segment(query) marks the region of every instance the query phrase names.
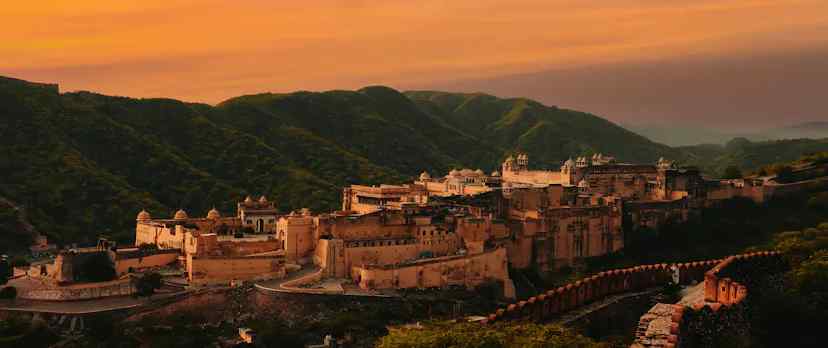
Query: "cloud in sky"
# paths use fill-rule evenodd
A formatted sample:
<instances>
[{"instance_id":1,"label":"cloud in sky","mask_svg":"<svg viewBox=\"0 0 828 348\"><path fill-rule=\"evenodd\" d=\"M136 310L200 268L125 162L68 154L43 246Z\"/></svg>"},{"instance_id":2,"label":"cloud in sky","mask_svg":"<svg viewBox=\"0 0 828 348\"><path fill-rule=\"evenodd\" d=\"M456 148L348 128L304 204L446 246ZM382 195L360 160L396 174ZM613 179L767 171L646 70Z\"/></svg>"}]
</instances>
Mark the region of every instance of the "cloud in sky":
<instances>
[{"instance_id":1,"label":"cloud in sky","mask_svg":"<svg viewBox=\"0 0 828 348\"><path fill-rule=\"evenodd\" d=\"M828 0L709 0L686 2L639 0L592 1L547 0L505 1L456 0L452 1L227 1L209 0L79 1L56 0L15 2L0 9L0 74L34 80L60 83L63 90L94 90L102 93L143 97L161 96L213 103L244 93L357 88L369 84L384 84L399 87L465 86L517 96L525 91L518 83L505 90L503 77L532 75L549 76L548 71L587 72L594 67L638 67L652 61L670 69L682 69L681 61L734 60L750 65L753 56L793 56L804 50L828 46ZM601 113L610 118L635 118L634 111L644 108L632 95L629 102L614 105L587 102L573 106ZM670 101L674 93L705 92L688 88L659 90ZM554 95L529 90L533 97L556 102ZM585 86L584 93L609 93L596 86ZM651 68L655 82L665 72ZM647 78L640 77L636 84L646 84ZM624 89L612 92L624 98ZM571 78L589 77L572 73Z\"/></svg>"}]
</instances>

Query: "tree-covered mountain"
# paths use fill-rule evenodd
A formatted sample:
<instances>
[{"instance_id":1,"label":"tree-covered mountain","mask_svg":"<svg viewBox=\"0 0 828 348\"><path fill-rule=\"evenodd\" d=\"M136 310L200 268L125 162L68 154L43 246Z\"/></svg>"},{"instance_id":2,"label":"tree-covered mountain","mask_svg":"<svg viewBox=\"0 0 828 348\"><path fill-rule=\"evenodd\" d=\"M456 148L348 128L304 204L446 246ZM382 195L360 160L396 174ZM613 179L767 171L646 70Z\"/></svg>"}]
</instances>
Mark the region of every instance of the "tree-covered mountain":
<instances>
[{"instance_id":1,"label":"tree-covered mountain","mask_svg":"<svg viewBox=\"0 0 828 348\"><path fill-rule=\"evenodd\" d=\"M702 145L677 147L682 153L681 162L698 166L707 174L714 177L722 175L728 166L734 166L739 168L745 173L754 171L762 167L773 164L791 162L797 160L803 155L828 151L828 138L822 139L803 139L781 140L754 142L744 138L736 138L723 145L708 144Z\"/></svg>"},{"instance_id":2,"label":"tree-covered mountain","mask_svg":"<svg viewBox=\"0 0 828 348\"><path fill-rule=\"evenodd\" d=\"M568 157L603 152L631 162L652 162L659 157L699 160L704 158L697 148L677 149L658 144L596 116L544 105L527 99L503 99L488 95L418 91L402 93L386 87L369 87L354 91L300 92L285 94L261 94L236 97L214 106L163 99L139 99L108 96L86 92L59 93L57 86L0 77L0 200L9 203L0 205L0 243L5 249L25 246L31 233L18 233L21 225L30 224L56 242L90 242L100 235L108 235L126 243L132 240L135 214L145 208L154 216L167 217L182 207L192 216L202 216L214 206L227 215L234 213L235 203L247 195L265 194L284 210L305 207L322 212L338 208L342 186L354 183L370 184L407 182L424 170L438 175L458 166L495 170L505 156L517 150L529 153L532 167L556 167ZM717 156L725 150L714 148L711 153Z\"/></svg>"},{"instance_id":3,"label":"tree-covered mountain","mask_svg":"<svg viewBox=\"0 0 828 348\"><path fill-rule=\"evenodd\" d=\"M591 114L544 105L532 100L521 98L504 99L480 93L466 94L429 91L413 91L404 93L426 113L465 133L487 141L500 149L526 151L532 164L556 167L570 156L589 155L596 153L611 154L625 161L636 162L655 162L659 157L676 158L681 153L667 146L653 142L604 119Z\"/></svg>"}]
</instances>

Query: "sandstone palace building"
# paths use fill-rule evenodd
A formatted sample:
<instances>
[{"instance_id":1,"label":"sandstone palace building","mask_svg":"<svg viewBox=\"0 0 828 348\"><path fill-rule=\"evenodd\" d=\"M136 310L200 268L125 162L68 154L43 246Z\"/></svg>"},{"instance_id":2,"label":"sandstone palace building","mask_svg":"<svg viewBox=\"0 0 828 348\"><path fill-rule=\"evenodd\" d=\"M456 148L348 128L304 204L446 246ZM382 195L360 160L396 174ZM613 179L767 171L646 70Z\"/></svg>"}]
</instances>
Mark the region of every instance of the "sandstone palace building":
<instances>
[{"instance_id":1,"label":"sandstone palace building","mask_svg":"<svg viewBox=\"0 0 828 348\"><path fill-rule=\"evenodd\" d=\"M499 169L487 174L481 170L457 169L439 177L424 172L411 183L373 186L352 185L343 189L341 210L316 215L305 209L281 212L268 197L248 197L237 204L233 215L213 209L202 217L192 217L182 209L169 218L157 218L142 210L137 216L134 248L98 248L87 252L105 252L116 266L118 276L162 265L173 265L182 269L189 286L285 279L283 287L319 291L381 291L410 288L476 287L485 284L498 284L507 298L515 295L509 269L534 269L542 272L578 265L587 258L606 255L623 249L627 233L642 229L657 230L667 223L685 221L699 208L738 196L761 202L795 188L776 184L767 178L731 180L706 180L696 168L681 167L663 158L652 164L627 164L602 154L566 160L558 170L532 170L526 153L507 157ZM61 283L73 281L72 270L89 254L76 250L59 254L54 264L31 269L30 276ZM336 280L340 290L316 286ZM291 274L305 274L297 278Z\"/></svg>"}]
</instances>

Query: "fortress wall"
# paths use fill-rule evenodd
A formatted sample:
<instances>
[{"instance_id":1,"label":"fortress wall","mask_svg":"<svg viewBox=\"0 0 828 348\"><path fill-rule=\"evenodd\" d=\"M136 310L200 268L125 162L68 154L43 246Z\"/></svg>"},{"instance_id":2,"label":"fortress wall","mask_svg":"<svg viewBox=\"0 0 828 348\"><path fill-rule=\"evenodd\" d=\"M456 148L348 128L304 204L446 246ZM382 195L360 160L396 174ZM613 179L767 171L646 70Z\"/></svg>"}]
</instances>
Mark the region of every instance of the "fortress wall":
<instances>
[{"instance_id":1,"label":"fortress wall","mask_svg":"<svg viewBox=\"0 0 828 348\"><path fill-rule=\"evenodd\" d=\"M482 322L489 323L503 320L520 319L527 319L544 320L587 304L614 295L629 292L636 292L663 285L671 281L674 269L679 270L679 283L686 284L702 280L704 272L718 264L720 260L673 264L663 264L645 265L622 269L606 271L554 289L550 289L524 300L511 304L492 313Z\"/></svg>"},{"instance_id":2,"label":"fortress wall","mask_svg":"<svg viewBox=\"0 0 828 348\"><path fill-rule=\"evenodd\" d=\"M533 252L533 245L534 237L519 236L509 243L506 243L506 247L508 254L508 259L512 266L513 267L519 269L524 269L530 267L532 264Z\"/></svg>"},{"instance_id":3,"label":"fortress wall","mask_svg":"<svg viewBox=\"0 0 828 348\"><path fill-rule=\"evenodd\" d=\"M177 253L162 253L140 257L136 257L123 259L118 259L115 264L116 273L119 275L129 273L129 269L138 270L148 268L164 266L176 262L180 254L176 252Z\"/></svg>"},{"instance_id":4,"label":"fortress wall","mask_svg":"<svg viewBox=\"0 0 828 348\"><path fill-rule=\"evenodd\" d=\"M785 266L780 253L771 251L736 255L726 258L704 273L704 300L689 306L658 303L641 317L633 346L637 348L652 347L707 346L715 345L715 339L723 333L728 332L737 334L744 331L747 324L746 309L749 305L748 293L751 287L756 287L760 279L769 275L780 272Z\"/></svg>"},{"instance_id":5,"label":"fortress wall","mask_svg":"<svg viewBox=\"0 0 828 348\"><path fill-rule=\"evenodd\" d=\"M402 223L398 224L387 224L381 220L381 216L378 214L355 217L337 217L331 220L330 225L331 234L336 238L348 240L359 239L396 238L401 238L410 235L411 231L410 226Z\"/></svg>"},{"instance_id":6,"label":"fortress wall","mask_svg":"<svg viewBox=\"0 0 828 348\"><path fill-rule=\"evenodd\" d=\"M220 241L217 245L221 250L224 255L231 256L240 256L261 253L279 250L281 247L281 241L274 239L273 240L259 241Z\"/></svg>"},{"instance_id":7,"label":"fortress wall","mask_svg":"<svg viewBox=\"0 0 828 348\"><path fill-rule=\"evenodd\" d=\"M805 191L828 188L828 176L815 179L785 184L771 185L764 186L767 192L766 194L768 198L781 196L799 193Z\"/></svg>"},{"instance_id":8,"label":"fortress wall","mask_svg":"<svg viewBox=\"0 0 828 348\"><path fill-rule=\"evenodd\" d=\"M187 259L187 272L190 285L202 285L228 283L232 280L257 280L274 279L284 277L285 273L283 257L271 257L267 256L259 257L212 257L208 258L194 257L188 254Z\"/></svg>"},{"instance_id":9,"label":"fortress wall","mask_svg":"<svg viewBox=\"0 0 828 348\"><path fill-rule=\"evenodd\" d=\"M106 282L92 283L88 283L65 286L53 286L42 288L23 290L19 290L18 294L18 298L31 300L54 301L69 301L94 299L108 297L132 295L136 291L130 279L123 279Z\"/></svg>"},{"instance_id":10,"label":"fortress wall","mask_svg":"<svg viewBox=\"0 0 828 348\"><path fill-rule=\"evenodd\" d=\"M560 171L525 170L519 171L504 170L502 174L502 180L506 182L533 183L550 184L560 184L562 181L562 177Z\"/></svg>"},{"instance_id":11,"label":"fortress wall","mask_svg":"<svg viewBox=\"0 0 828 348\"><path fill-rule=\"evenodd\" d=\"M487 240L491 235L491 223L484 219L464 218L466 219L459 219L456 228L456 232L465 242L481 242Z\"/></svg>"},{"instance_id":12,"label":"fortress wall","mask_svg":"<svg viewBox=\"0 0 828 348\"><path fill-rule=\"evenodd\" d=\"M510 282L506 260L506 250L501 248L483 253L461 257L448 257L444 259L427 260L417 263L392 267L354 267L354 279L359 281L359 286L364 289L422 288L437 288L449 286L462 286L473 288L489 281L496 280L504 282Z\"/></svg>"},{"instance_id":13,"label":"fortress wall","mask_svg":"<svg viewBox=\"0 0 828 348\"><path fill-rule=\"evenodd\" d=\"M410 243L412 244L372 246L351 247L345 248L345 266L347 270L351 270L355 267L359 267L374 264L378 265L393 264L416 259L419 255L421 251L426 250L424 245L417 243Z\"/></svg>"}]
</instances>

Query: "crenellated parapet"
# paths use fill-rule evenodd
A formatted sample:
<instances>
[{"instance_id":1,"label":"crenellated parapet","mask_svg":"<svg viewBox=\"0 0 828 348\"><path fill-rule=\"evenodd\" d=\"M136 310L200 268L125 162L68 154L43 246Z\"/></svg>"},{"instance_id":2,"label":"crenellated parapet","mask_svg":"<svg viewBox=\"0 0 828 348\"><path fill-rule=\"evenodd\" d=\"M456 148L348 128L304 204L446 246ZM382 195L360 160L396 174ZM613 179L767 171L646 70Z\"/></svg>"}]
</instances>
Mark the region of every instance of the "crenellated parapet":
<instances>
[{"instance_id":1,"label":"crenellated parapet","mask_svg":"<svg viewBox=\"0 0 828 348\"><path fill-rule=\"evenodd\" d=\"M686 284L702 280L706 271L716 266L721 260L711 260L707 261L683 263L642 265L628 268L605 271L556 288L538 294L526 300L516 302L489 314L483 323L491 323L504 320L523 319L544 320L611 296L633 292L637 292L667 284L672 281L674 273L679 272L679 283Z\"/></svg>"},{"instance_id":2,"label":"crenellated parapet","mask_svg":"<svg viewBox=\"0 0 828 348\"><path fill-rule=\"evenodd\" d=\"M756 286L760 278L782 271L785 265L780 253L775 251L763 251L732 256L716 261L712 267L702 272L703 282L703 297L688 306L681 304L657 304L640 318L635 341L632 346L636 348L651 347L679 347L683 340L697 341L701 339L710 340L719 332L738 328L745 319L744 312L750 288ZM691 263L692 269L687 272L687 277L699 277L698 269L704 269ZM704 265L711 265L707 261Z\"/></svg>"}]
</instances>

